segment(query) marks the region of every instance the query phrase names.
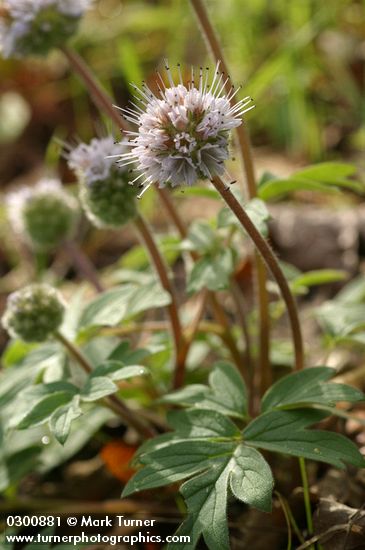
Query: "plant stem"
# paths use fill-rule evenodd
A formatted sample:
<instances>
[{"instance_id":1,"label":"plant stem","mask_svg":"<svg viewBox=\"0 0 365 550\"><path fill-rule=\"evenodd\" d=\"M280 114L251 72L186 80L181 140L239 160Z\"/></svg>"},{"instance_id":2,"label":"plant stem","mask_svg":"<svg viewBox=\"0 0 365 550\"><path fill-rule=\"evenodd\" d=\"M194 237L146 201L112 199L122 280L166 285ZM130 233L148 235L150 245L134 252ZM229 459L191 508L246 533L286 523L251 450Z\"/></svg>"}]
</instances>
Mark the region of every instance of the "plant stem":
<instances>
[{"instance_id":1,"label":"plant stem","mask_svg":"<svg viewBox=\"0 0 365 550\"><path fill-rule=\"evenodd\" d=\"M285 519L287 525L288 535L287 550L292 550L292 532L290 520L287 508L287 504L284 499L278 491L275 492L278 498L282 508Z\"/></svg>"},{"instance_id":2,"label":"plant stem","mask_svg":"<svg viewBox=\"0 0 365 550\"><path fill-rule=\"evenodd\" d=\"M287 282L274 254L266 241L261 235L231 191L225 185L219 177L214 177L212 181L213 184L224 200L233 212L257 248L276 281L280 289L287 308L291 327L294 346L295 358L295 369L300 370L304 367L303 344L301 331L296 304Z\"/></svg>"},{"instance_id":3,"label":"plant stem","mask_svg":"<svg viewBox=\"0 0 365 550\"><path fill-rule=\"evenodd\" d=\"M123 419L126 423L130 425L144 438L150 438L155 435L153 430L143 421L121 401L114 395L106 397L102 400L107 406ZM55 337L65 348L69 354L83 369L88 374L92 373L93 368L87 359L77 347L60 332L56 332Z\"/></svg>"},{"instance_id":4,"label":"plant stem","mask_svg":"<svg viewBox=\"0 0 365 550\"><path fill-rule=\"evenodd\" d=\"M219 302L215 293L210 291L207 294L207 300L211 307L213 315L216 320L222 327L223 331L221 337L231 354L232 359L245 379L245 373L242 358L238 349L234 338L231 333L228 320L225 311ZM159 191L164 191L164 195L161 195L167 210L170 211L171 216L182 239L186 238L188 234L185 224L174 206L169 195L164 188ZM193 251L190 254L194 261L199 260L199 255Z\"/></svg>"},{"instance_id":5,"label":"plant stem","mask_svg":"<svg viewBox=\"0 0 365 550\"><path fill-rule=\"evenodd\" d=\"M220 62L220 67L227 77L229 72L218 37L212 25L202 0L190 0L192 6L202 30L209 49L216 62ZM239 150L241 155L246 176L246 180L248 191L250 198L256 197L256 188L254 168L250 143L249 136L244 126L241 125L236 128L237 139L239 143ZM231 91L231 84L228 80L225 85L227 93ZM233 106L237 103L236 96L231 99L231 105Z\"/></svg>"},{"instance_id":6,"label":"plant stem","mask_svg":"<svg viewBox=\"0 0 365 550\"><path fill-rule=\"evenodd\" d=\"M277 491L275 491L275 493L278 497L281 504L283 508L284 514L286 514L289 520L292 529L300 542L300 543L304 543L304 539L297 524L292 512L289 504L286 498Z\"/></svg>"},{"instance_id":7,"label":"plant stem","mask_svg":"<svg viewBox=\"0 0 365 550\"><path fill-rule=\"evenodd\" d=\"M137 229L141 239L149 253L150 257L163 288L170 294L171 302L167 307L170 319L175 351L175 367L173 383L173 388L178 388L184 383L185 369L185 359L186 355L183 351L185 347L181 324L180 321L177 303L174 290L170 281L167 267L156 244L151 231L143 217L139 214L134 221L136 229Z\"/></svg>"},{"instance_id":8,"label":"plant stem","mask_svg":"<svg viewBox=\"0 0 365 550\"><path fill-rule=\"evenodd\" d=\"M99 110L107 115L119 129L127 129L124 119L120 115L117 110L113 105L111 98L108 95L97 80L83 59L73 50L67 46L63 46L61 49L64 54L75 71L83 82L90 93L93 101Z\"/></svg>"},{"instance_id":9,"label":"plant stem","mask_svg":"<svg viewBox=\"0 0 365 550\"><path fill-rule=\"evenodd\" d=\"M92 263L86 254L82 250L81 248L71 241L67 241L63 244L65 249L71 259L73 264L76 268L80 276L88 280L98 293L105 291L99 280L98 275Z\"/></svg>"},{"instance_id":10,"label":"plant stem","mask_svg":"<svg viewBox=\"0 0 365 550\"><path fill-rule=\"evenodd\" d=\"M256 254L255 260L257 283L257 290L259 313L259 370L261 378L260 386L262 393L267 389L267 382L271 379L269 354L270 342L270 322L268 293L266 287L266 282L267 274L261 258ZM218 64L219 61L223 72L228 76L229 72L220 42L211 22L202 0L190 0L206 41L213 57ZM246 179L247 192L250 199L256 197L257 193L253 158L249 135L243 124L236 128L236 134L238 146ZM231 90L231 83L228 79L224 86L228 95ZM233 107L237 102L236 95L230 100Z\"/></svg>"},{"instance_id":11,"label":"plant stem","mask_svg":"<svg viewBox=\"0 0 365 550\"><path fill-rule=\"evenodd\" d=\"M306 468L305 460L303 457L299 457L299 464L303 487L304 504L305 508L306 517L308 533L310 536L313 535L313 525L310 498L309 486ZM314 550L314 546L312 546L310 550Z\"/></svg>"},{"instance_id":12,"label":"plant stem","mask_svg":"<svg viewBox=\"0 0 365 550\"><path fill-rule=\"evenodd\" d=\"M256 251L255 260L258 300L260 327L259 335L260 355L260 393L262 396L272 383L272 373L270 361L270 326L269 303L269 296L266 288L267 274L264 263Z\"/></svg>"}]
</instances>

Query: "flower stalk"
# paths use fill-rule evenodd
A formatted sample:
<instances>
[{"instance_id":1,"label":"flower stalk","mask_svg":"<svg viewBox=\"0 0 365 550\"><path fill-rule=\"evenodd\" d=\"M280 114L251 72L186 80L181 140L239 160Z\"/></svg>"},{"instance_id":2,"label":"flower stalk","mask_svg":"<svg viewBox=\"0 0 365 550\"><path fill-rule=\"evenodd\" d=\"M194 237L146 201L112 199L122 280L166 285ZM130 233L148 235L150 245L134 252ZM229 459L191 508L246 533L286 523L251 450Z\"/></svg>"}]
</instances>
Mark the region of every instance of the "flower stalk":
<instances>
[{"instance_id":1,"label":"flower stalk","mask_svg":"<svg viewBox=\"0 0 365 550\"><path fill-rule=\"evenodd\" d=\"M266 282L267 276L265 268L259 255L255 254L257 293L259 312L259 344L260 356L259 361L260 387L261 395L268 388L271 378L270 351L270 326L269 303L268 292L266 288ZM203 0L190 0L193 9L201 28L209 49L216 62L220 62L220 66L225 74L229 74L228 67L225 60L220 42L211 22L204 4ZM245 125L241 125L236 128L236 136L243 167L245 173L247 190L249 198L252 199L257 195L254 165L249 135L244 126ZM232 107L237 103L236 96L232 96L230 100ZM225 84L227 94L229 92L231 85L228 79ZM252 380L251 384L256 383Z\"/></svg>"},{"instance_id":2,"label":"flower stalk","mask_svg":"<svg viewBox=\"0 0 365 550\"><path fill-rule=\"evenodd\" d=\"M301 331L296 304L285 277L279 265L275 256L267 242L261 235L231 191L217 175L211 180L214 186L220 194L226 203L233 212L253 242L276 281L281 291L288 313L291 326L295 357L295 370L301 370L304 366L304 361L303 344Z\"/></svg>"},{"instance_id":3,"label":"flower stalk","mask_svg":"<svg viewBox=\"0 0 365 550\"><path fill-rule=\"evenodd\" d=\"M173 384L173 388L178 388L184 383L185 369L186 349L179 316L178 307L174 291L168 273L167 267L156 244L151 231L143 217L139 214L133 222L138 232L140 238L147 250L157 273L162 286L169 294L171 298L171 302L167 307L171 324L171 328L175 350L175 368Z\"/></svg>"},{"instance_id":4,"label":"flower stalk","mask_svg":"<svg viewBox=\"0 0 365 550\"><path fill-rule=\"evenodd\" d=\"M88 280L98 293L102 293L104 290L94 266L86 254L82 250L81 248L72 241L68 240L69 241L65 241L63 246L72 262L78 272L80 276Z\"/></svg>"}]
</instances>

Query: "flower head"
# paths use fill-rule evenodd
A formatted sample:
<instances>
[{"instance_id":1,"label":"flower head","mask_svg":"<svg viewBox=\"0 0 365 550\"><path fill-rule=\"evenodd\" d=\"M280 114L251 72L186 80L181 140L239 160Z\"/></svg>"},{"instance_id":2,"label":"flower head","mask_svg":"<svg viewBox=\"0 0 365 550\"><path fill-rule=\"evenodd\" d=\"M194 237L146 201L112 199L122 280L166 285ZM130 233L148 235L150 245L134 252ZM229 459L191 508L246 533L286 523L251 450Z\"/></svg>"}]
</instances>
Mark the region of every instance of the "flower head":
<instances>
[{"instance_id":1,"label":"flower head","mask_svg":"<svg viewBox=\"0 0 365 550\"><path fill-rule=\"evenodd\" d=\"M116 163L115 158L125 151L127 147L123 144L116 144L111 136L100 139L93 138L89 144L83 143L79 145L68 154L68 165L76 172L79 181L81 202L88 217L94 225L101 227L120 227L136 216L136 189L128 183L127 169Z\"/></svg>"},{"instance_id":2,"label":"flower head","mask_svg":"<svg viewBox=\"0 0 365 550\"><path fill-rule=\"evenodd\" d=\"M68 38L76 32L80 18L91 5L93 0L5 0L0 17L0 49L4 57L22 57L30 54L43 55L53 48L63 44Z\"/></svg>"},{"instance_id":3,"label":"flower head","mask_svg":"<svg viewBox=\"0 0 365 550\"><path fill-rule=\"evenodd\" d=\"M50 250L57 247L66 239L72 235L77 220L78 208L76 199L63 189L61 182L56 179L41 179L34 187L23 187L8 194L6 198L6 203L9 220L15 232L35 249Z\"/></svg>"},{"instance_id":4,"label":"flower head","mask_svg":"<svg viewBox=\"0 0 365 550\"><path fill-rule=\"evenodd\" d=\"M131 149L128 153L121 155L121 164L126 165L135 163L141 174L133 182L137 181L140 177L145 177L140 186L146 190L154 181L161 187L168 185L175 187L183 184L192 185L199 179L204 178L212 179L214 175L225 175L224 163L229 157L229 135L231 130L242 123L242 115L253 107L251 98L247 97L231 105L231 100L237 92L232 89L227 96L223 93L228 80L219 70L218 63L210 83L209 70L200 69L198 80L196 84L193 70L189 85L184 85L180 73L179 84L174 83L167 65L170 87L159 87L159 94L155 95L145 83L140 90L136 87L140 97L136 98L140 105L133 103L133 108L123 109L126 119L138 125L137 132L129 132L130 138L128 143Z\"/></svg>"},{"instance_id":5,"label":"flower head","mask_svg":"<svg viewBox=\"0 0 365 550\"><path fill-rule=\"evenodd\" d=\"M34 284L23 288L11 294L8 298L5 312L1 320L3 326L12 338L19 338L27 342L41 342L47 340L60 326L63 320L65 306L62 298L58 291L49 285L43 284Z\"/></svg>"}]
</instances>

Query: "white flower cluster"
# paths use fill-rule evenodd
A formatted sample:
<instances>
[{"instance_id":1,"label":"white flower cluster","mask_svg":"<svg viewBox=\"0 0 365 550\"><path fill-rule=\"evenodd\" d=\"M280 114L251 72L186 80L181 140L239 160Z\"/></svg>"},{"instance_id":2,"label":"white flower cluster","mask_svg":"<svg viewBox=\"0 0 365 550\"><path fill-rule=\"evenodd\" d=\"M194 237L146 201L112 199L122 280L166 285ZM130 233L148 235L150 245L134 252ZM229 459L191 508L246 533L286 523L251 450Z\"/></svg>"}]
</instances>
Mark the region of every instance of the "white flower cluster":
<instances>
[{"instance_id":1,"label":"white flower cluster","mask_svg":"<svg viewBox=\"0 0 365 550\"><path fill-rule=\"evenodd\" d=\"M85 180L86 185L90 185L94 182L108 179L111 175L113 171L126 172L125 168L116 163L115 157L119 157L125 150L125 145L115 143L112 137L108 137L99 139L93 138L89 144L81 143L76 147L67 155L69 167L77 173L79 177Z\"/></svg>"},{"instance_id":2,"label":"white flower cluster","mask_svg":"<svg viewBox=\"0 0 365 550\"><path fill-rule=\"evenodd\" d=\"M130 183L134 183L140 178L144 178L139 186L143 188L142 194L153 182L162 187L169 185L173 187L183 184L192 185L200 178L211 178L215 175L222 175L226 173L224 163L229 157L229 132L242 123L242 115L253 107L251 97L246 97L231 106L231 101L238 91L232 88L228 94L223 93L229 79L219 69L218 63L210 84L209 70L200 69L197 85L193 70L190 83L184 86L180 72L180 82L176 85L171 76L169 67L166 66L170 87L165 87L161 77L162 89L159 85L159 94L155 95L145 83L141 89L135 87L140 96L136 98L139 104L132 103L133 108L122 109L127 119L138 126L138 132L128 132L131 151L120 156L121 165L136 164L141 174Z\"/></svg>"},{"instance_id":3,"label":"white flower cluster","mask_svg":"<svg viewBox=\"0 0 365 550\"><path fill-rule=\"evenodd\" d=\"M1 8L0 25L0 49L4 58L26 55L30 53L46 53L48 48L57 44L58 40L57 33L61 40L72 34L76 29L76 24L86 10L90 8L94 0L6 0Z\"/></svg>"}]
</instances>

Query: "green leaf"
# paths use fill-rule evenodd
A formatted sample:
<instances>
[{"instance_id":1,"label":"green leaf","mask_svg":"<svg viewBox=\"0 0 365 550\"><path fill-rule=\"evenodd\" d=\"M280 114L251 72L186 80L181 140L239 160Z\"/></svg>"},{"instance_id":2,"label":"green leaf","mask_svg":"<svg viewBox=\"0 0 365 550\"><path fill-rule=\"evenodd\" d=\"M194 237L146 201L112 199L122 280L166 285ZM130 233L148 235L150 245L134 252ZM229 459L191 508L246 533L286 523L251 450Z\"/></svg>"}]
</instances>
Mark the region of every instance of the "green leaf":
<instances>
[{"instance_id":1,"label":"green leaf","mask_svg":"<svg viewBox=\"0 0 365 550\"><path fill-rule=\"evenodd\" d=\"M14 409L15 413L9 420L9 427L16 427L19 429L24 429L41 424L47 421L56 409L72 400L74 396L78 391L77 387L67 382L60 382L45 384L37 384L21 392L14 404Z\"/></svg>"},{"instance_id":2,"label":"green leaf","mask_svg":"<svg viewBox=\"0 0 365 550\"><path fill-rule=\"evenodd\" d=\"M336 296L335 301L337 303L354 303L365 302L365 278L362 274L352 280L343 288L340 291Z\"/></svg>"},{"instance_id":3,"label":"green leaf","mask_svg":"<svg viewBox=\"0 0 365 550\"><path fill-rule=\"evenodd\" d=\"M67 403L72 399L73 395L68 392L64 392L56 392L52 395L45 397L34 406L23 418L17 426L18 429L26 429L30 427L39 425L49 420L53 412L61 406Z\"/></svg>"},{"instance_id":4,"label":"green leaf","mask_svg":"<svg viewBox=\"0 0 365 550\"><path fill-rule=\"evenodd\" d=\"M71 427L72 422L80 416L81 416L82 412L79 406L80 396L76 395L71 402L55 410L51 417L49 421L49 425L51 432L55 437L59 443L63 445L66 441L69 435Z\"/></svg>"},{"instance_id":5,"label":"green leaf","mask_svg":"<svg viewBox=\"0 0 365 550\"><path fill-rule=\"evenodd\" d=\"M184 498L188 508L189 514L187 519L183 523L176 533L176 535L188 534L191 536L190 543L194 549L202 533L206 545L212 550L216 549L225 550L230 550L227 520L227 504L229 476L230 471L225 461L222 461L215 464L215 468L207 471L183 484L180 490ZM168 547L172 549L174 545Z\"/></svg>"},{"instance_id":6,"label":"green leaf","mask_svg":"<svg viewBox=\"0 0 365 550\"><path fill-rule=\"evenodd\" d=\"M113 326L137 314L149 309L163 307L169 304L171 300L170 295L157 284L154 282L146 285L140 286L128 284L114 288L103 293L93 300L84 310L80 322L80 328L84 328L92 326Z\"/></svg>"},{"instance_id":7,"label":"green leaf","mask_svg":"<svg viewBox=\"0 0 365 550\"><path fill-rule=\"evenodd\" d=\"M188 250L193 250L203 255L212 252L216 249L217 245L217 236L208 222L204 221L195 221L189 229L188 236L182 244L183 249Z\"/></svg>"},{"instance_id":8,"label":"green leaf","mask_svg":"<svg viewBox=\"0 0 365 550\"><path fill-rule=\"evenodd\" d=\"M318 270L309 271L296 277L295 279L291 281L291 289L295 292L304 288L308 288L319 285L327 284L344 280L348 277L348 273L344 271L340 270L326 269Z\"/></svg>"},{"instance_id":9,"label":"green leaf","mask_svg":"<svg viewBox=\"0 0 365 550\"><path fill-rule=\"evenodd\" d=\"M34 348L36 345L31 343L27 343L20 340L10 340L6 347L1 359L4 367L9 367L16 364L21 362Z\"/></svg>"},{"instance_id":10,"label":"green leaf","mask_svg":"<svg viewBox=\"0 0 365 550\"><path fill-rule=\"evenodd\" d=\"M236 367L227 362L220 362L216 363L209 377L209 382L216 400L225 407L227 411L234 411L238 415L247 416L248 397L246 387L242 377Z\"/></svg>"},{"instance_id":11,"label":"green leaf","mask_svg":"<svg viewBox=\"0 0 365 550\"><path fill-rule=\"evenodd\" d=\"M64 360L64 353L60 351L58 344L48 343L32 349L27 355L22 357L19 363L13 364L11 369L7 369L0 374L0 407L10 403L13 399L18 399L19 393L33 384L41 372L46 373L53 369L62 371Z\"/></svg>"},{"instance_id":12,"label":"green leaf","mask_svg":"<svg viewBox=\"0 0 365 550\"><path fill-rule=\"evenodd\" d=\"M188 516L177 531L178 535L185 534L190 536L189 548L195 548L201 535L210 549L229 549L229 542L227 520L227 503L229 486L235 496L246 503L266 511L271 510L271 499L273 480L270 469L261 454L243 443L238 428L227 418L215 411L201 410L197 409L188 411L175 411L169 415L169 421L175 431L171 434L165 434L143 445L143 449L138 455L139 462L144 466L128 483L122 495L126 496L134 492L158 487L192 477L180 487L188 509ZM183 542L178 548L184 548Z\"/></svg>"},{"instance_id":13,"label":"green leaf","mask_svg":"<svg viewBox=\"0 0 365 550\"><path fill-rule=\"evenodd\" d=\"M232 457L227 463L223 461L213 469L206 471L183 484L181 488L181 492L186 502L190 514L177 531L176 535L190 534L193 547L197 544L201 532L208 547L212 549L230 548L229 544L227 522L227 500L228 496L227 489L229 485L235 497L252 506L267 512L271 511L273 480L270 468L260 453L243 445L239 445L234 452Z\"/></svg>"},{"instance_id":14,"label":"green leaf","mask_svg":"<svg viewBox=\"0 0 365 550\"><path fill-rule=\"evenodd\" d=\"M365 467L365 460L353 442L341 435L330 432L318 430L305 430L304 428L324 418L328 414L321 411L301 409L303 410L279 411L272 411L262 414L250 423L243 432L246 443L267 450L310 459L327 463L339 468L344 468L346 462L359 467Z\"/></svg>"},{"instance_id":15,"label":"green leaf","mask_svg":"<svg viewBox=\"0 0 365 550\"><path fill-rule=\"evenodd\" d=\"M147 375L148 371L145 367L138 365L125 366L123 362L113 360L109 360L99 365L94 369L92 373L92 377L107 377L114 381L118 381L123 380L137 376Z\"/></svg>"},{"instance_id":16,"label":"green leaf","mask_svg":"<svg viewBox=\"0 0 365 550\"><path fill-rule=\"evenodd\" d=\"M247 391L245 384L241 376L235 367L231 364L227 362L218 362L214 366L209 378L210 387L202 385L191 385L163 397L160 402L164 403L179 404L183 406L194 407L201 409L215 410L223 414L244 419L247 417L247 408L248 404Z\"/></svg>"},{"instance_id":17,"label":"green leaf","mask_svg":"<svg viewBox=\"0 0 365 550\"><path fill-rule=\"evenodd\" d=\"M337 180L342 179L355 174L356 168L354 165L346 163L332 162L326 162L322 163L319 163L312 166L309 166L296 172L297 175L316 180L328 182L332 182Z\"/></svg>"},{"instance_id":18,"label":"green leaf","mask_svg":"<svg viewBox=\"0 0 365 550\"><path fill-rule=\"evenodd\" d=\"M336 302L335 300L326 302L319 307L316 312L316 316L324 331L334 338L347 336L354 331L358 331L365 328L365 304L359 303Z\"/></svg>"},{"instance_id":19,"label":"green leaf","mask_svg":"<svg viewBox=\"0 0 365 550\"><path fill-rule=\"evenodd\" d=\"M324 192L335 191L339 188L346 188L359 193L363 193L365 189L363 184L347 178L353 175L356 169L353 165L333 162L329 162L307 167L296 172L287 179L279 179L273 178L262 183L259 188L259 195L261 199L266 200L272 199L298 190L302 191L307 190Z\"/></svg>"},{"instance_id":20,"label":"green leaf","mask_svg":"<svg viewBox=\"0 0 365 550\"><path fill-rule=\"evenodd\" d=\"M284 196L295 191L318 191L324 193L328 191L327 185L320 182L312 181L302 178L298 178L294 175L287 179L274 179L265 183L259 188L258 193L259 196L262 200L267 201ZM333 193L337 191L336 188L332 188Z\"/></svg>"},{"instance_id":21,"label":"green leaf","mask_svg":"<svg viewBox=\"0 0 365 550\"><path fill-rule=\"evenodd\" d=\"M274 483L270 467L264 459L262 455L254 449L241 444L236 450L234 455L236 466L233 470L230 477L230 485L232 492L236 498L249 505L266 512L271 512L272 492Z\"/></svg>"},{"instance_id":22,"label":"green leaf","mask_svg":"<svg viewBox=\"0 0 365 550\"><path fill-rule=\"evenodd\" d=\"M8 487L13 485L23 478L27 474L36 468L39 461L39 457L41 450L40 446L33 445L31 446L16 452L8 454L0 459L0 491L5 491Z\"/></svg>"},{"instance_id":23,"label":"green leaf","mask_svg":"<svg viewBox=\"0 0 365 550\"><path fill-rule=\"evenodd\" d=\"M84 387L81 392L80 396L83 401L88 402L96 401L114 393L118 390L117 385L109 378L105 376L93 376L91 375L86 382Z\"/></svg>"},{"instance_id":24,"label":"green leaf","mask_svg":"<svg viewBox=\"0 0 365 550\"><path fill-rule=\"evenodd\" d=\"M274 409L293 407L299 407L305 404L313 404L328 407L334 407L337 402L342 401L355 402L365 399L363 393L355 388L346 385L328 382L329 378L334 374L333 369L326 367L314 367L312 368L307 368L302 371L290 374L282 378L277 382L267 391L262 400L262 411L265 412Z\"/></svg>"},{"instance_id":25,"label":"green leaf","mask_svg":"<svg viewBox=\"0 0 365 550\"><path fill-rule=\"evenodd\" d=\"M181 437L189 439L193 438L220 437L240 438L240 432L236 425L228 418L217 412L198 409L187 411L173 411L168 414L168 423Z\"/></svg>"},{"instance_id":26,"label":"green leaf","mask_svg":"<svg viewBox=\"0 0 365 550\"><path fill-rule=\"evenodd\" d=\"M113 350L108 357L108 360L118 361L122 362L125 366L132 366L138 364L147 357L150 353L148 349L141 348L134 350L130 347L129 341L123 341L116 346Z\"/></svg>"},{"instance_id":27,"label":"green leaf","mask_svg":"<svg viewBox=\"0 0 365 550\"><path fill-rule=\"evenodd\" d=\"M212 291L217 291L227 289L229 286L231 276L234 270L234 255L232 249L228 248L221 250L213 255L207 255L199 259L194 265L188 279L187 291L191 294L196 293L205 288Z\"/></svg>"},{"instance_id":28,"label":"green leaf","mask_svg":"<svg viewBox=\"0 0 365 550\"><path fill-rule=\"evenodd\" d=\"M206 386L202 384L191 384L183 388L172 393L166 395L159 400L160 403L167 403L175 405L181 405L185 407L191 406L195 405L200 407L202 401L211 394L211 390Z\"/></svg>"},{"instance_id":29,"label":"green leaf","mask_svg":"<svg viewBox=\"0 0 365 550\"><path fill-rule=\"evenodd\" d=\"M267 223L270 218L270 215L264 202L257 198L255 198L244 204L244 208L247 214L258 230L266 237L268 233ZM242 227L237 218L228 207L224 207L218 214L217 224L218 228L234 226L242 230ZM242 201L242 198L238 197Z\"/></svg>"}]
</instances>

